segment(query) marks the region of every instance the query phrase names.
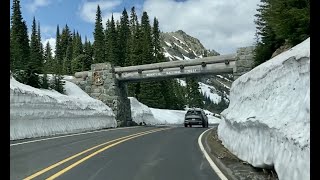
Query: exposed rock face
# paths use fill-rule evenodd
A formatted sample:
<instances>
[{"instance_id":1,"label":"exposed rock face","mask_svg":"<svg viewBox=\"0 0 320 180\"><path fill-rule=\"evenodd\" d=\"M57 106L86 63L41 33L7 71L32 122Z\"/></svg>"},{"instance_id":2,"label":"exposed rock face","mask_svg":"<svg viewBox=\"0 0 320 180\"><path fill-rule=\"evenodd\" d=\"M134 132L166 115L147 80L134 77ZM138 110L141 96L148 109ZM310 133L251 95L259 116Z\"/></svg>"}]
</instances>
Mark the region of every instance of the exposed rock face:
<instances>
[{"instance_id":1,"label":"exposed rock face","mask_svg":"<svg viewBox=\"0 0 320 180\"><path fill-rule=\"evenodd\" d=\"M215 56L220 54L215 51L216 50L209 50L204 47L199 40L187 34L183 31L179 30L175 32L160 33L161 40L161 44L163 48L164 52L164 54L170 61L177 60L186 60L190 59L201 58L207 56Z\"/></svg>"},{"instance_id":2,"label":"exposed rock face","mask_svg":"<svg viewBox=\"0 0 320 180\"><path fill-rule=\"evenodd\" d=\"M179 31L162 33L160 35L161 39L161 43L165 57L169 60L167 61L186 60L200 58L210 56L217 56L221 54L213 50L206 49L198 39L191 36L187 34L181 30L177 30ZM228 94L233 80L233 74L222 74L220 75L213 75L202 77L200 81L209 85L213 85L217 90L221 94L225 92Z\"/></svg>"},{"instance_id":3,"label":"exposed rock face","mask_svg":"<svg viewBox=\"0 0 320 180\"><path fill-rule=\"evenodd\" d=\"M278 55L279 54L280 54L285 51L286 51L292 47L293 46L291 46L287 43L285 43L285 44L279 47L272 55L270 59Z\"/></svg>"}]
</instances>

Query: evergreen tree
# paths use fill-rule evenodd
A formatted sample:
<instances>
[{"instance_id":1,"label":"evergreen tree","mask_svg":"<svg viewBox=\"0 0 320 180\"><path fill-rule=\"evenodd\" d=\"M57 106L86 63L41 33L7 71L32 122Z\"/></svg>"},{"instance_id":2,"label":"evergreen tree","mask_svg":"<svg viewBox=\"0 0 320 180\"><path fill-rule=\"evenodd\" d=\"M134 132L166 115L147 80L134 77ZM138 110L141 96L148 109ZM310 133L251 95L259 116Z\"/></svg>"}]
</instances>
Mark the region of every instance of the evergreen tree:
<instances>
[{"instance_id":1,"label":"evergreen tree","mask_svg":"<svg viewBox=\"0 0 320 180\"><path fill-rule=\"evenodd\" d=\"M189 106L190 107L194 107L203 108L203 99L202 95L199 91L199 85L196 79L197 78L186 78L187 90L187 102Z\"/></svg>"},{"instance_id":2,"label":"evergreen tree","mask_svg":"<svg viewBox=\"0 0 320 180\"><path fill-rule=\"evenodd\" d=\"M30 59L28 63L27 64L26 75L26 79L25 83L36 88L38 88L41 86L40 81L38 74L41 73L42 73L42 58L40 52L39 40L38 38L35 18L33 18L32 30L30 46Z\"/></svg>"},{"instance_id":3,"label":"evergreen tree","mask_svg":"<svg viewBox=\"0 0 320 180\"><path fill-rule=\"evenodd\" d=\"M173 89L172 89L175 95L176 99L177 109L184 109L184 108L187 103L186 104L186 99L185 95L186 97L185 87L181 86L176 80L177 79L174 79L173 84Z\"/></svg>"},{"instance_id":4,"label":"evergreen tree","mask_svg":"<svg viewBox=\"0 0 320 180\"><path fill-rule=\"evenodd\" d=\"M32 68L33 69L35 73L42 73L42 56L40 48L39 38L38 36L36 24L35 17L33 19L32 30L30 46L30 68Z\"/></svg>"},{"instance_id":5,"label":"evergreen tree","mask_svg":"<svg viewBox=\"0 0 320 180\"><path fill-rule=\"evenodd\" d=\"M165 55L164 57L163 52L160 41L160 34L159 23L157 19L158 18L154 18L153 31L153 40L152 38L153 46L153 53L155 57L155 62L164 62L166 61L165 59Z\"/></svg>"},{"instance_id":6,"label":"evergreen tree","mask_svg":"<svg viewBox=\"0 0 320 180\"><path fill-rule=\"evenodd\" d=\"M73 53L72 57L75 58L79 56L81 54L83 54L83 50L82 46L81 37L78 32L77 32L73 39Z\"/></svg>"},{"instance_id":7,"label":"evergreen tree","mask_svg":"<svg viewBox=\"0 0 320 180\"><path fill-rule=\"evenodd\" d=\"M67 51L70 41L71 41L70 38L72 38L71 35L71 33L67 24L66 24L64 28L62 29L61 38L59 44L60 42L60 48L62 59L64 59L67 55Z\"/></svg>"},{"instance_id":8,"label":"evergreen tree","mask_svg":"<svg viewBox=\"0 0 320 180\"><path fill-rule=\"evenodd\" d=\"M38 35L37 33L39 48L40 48L41 62L43 62L44 58L44 52L43 45L41 41L41 35L40 26L40 22L38 22L38 32L37 30Z\"/></svg>"},{"instance_id":9,"label":"evergreen tree","mask_svg":"<svg viewBox=\"0 0 320 180\"><path fill-rule=\"evenodd\" d=\"M57 25L56 40L56 46L54 62L53 70L54 72L53 77L50 83L49 87L52 89L56 90L57 92L64 93L64 86L63 88L64 82L62 81L63 77L62 74L63 60L63 56L61 42L61 37L59 27L59 25Z\"/></svg>"},{"instance_id":10,"label":"evergreen tree","mask_svg":"<svg viewBox=\"0 0 320 180\"><path fill-rule=\"evenodd\" d=\"M54 69L55 65L54 60L52 56L52 50L50 45L49 42L47 42L46 47L44 53L44 61L45 63L44 68L45 66L44 71L50 74L53 74L54 73Z\"/></svg>"},{"instance_id":11,"label":"evergreen tree","mask_svg":"<svg viewBox=\"0 0 320 180\"><path fill-rule=\"evenodd\" d=\"M62 31L60 43L60 49L62 57L62 62L63 60L62 67L62 74L71 74L71 63L73 50L72 41L72 35L67 24L66 24Z\"/></svg>"},{"instance_id":12,"label":"evergreen tree","mask_svg":"<svg viewBox=\"0 0 320 180\"><path fill-rule=\"evenodd\" d=\"M256 43L255 56L255 65L258 65L267 60L270 59L273 52L281 46L285 44L291 46L293 46L301 42L310 36L310 4L309 0L305 1L306 0L261 0L261 4L259 5L257 11L259 12L255 15L256 19L255 22L257 31L256 35L258 40L260 40Z\"/></svg>"},{"instance_id":13,"label":"evergreen tree","mask_svg":"<svg viewBox=\"0 0 320 180\"><path fill-rule=\"evenodd\" d=\"M71 62L73 58L72 56L73 50L72 42L69 42L67 49L65 58L64 59L64 74L70 75L72 74L71 63ZM71 41L71 38L70 39Z\"/></svg>"},{"instance_id":14,"label":"evergreen tree","mask_svg":"<svg viewBox=\"0 0 320 180\"><path fill-rule=\"evenodd\" d=\"M45 72L41 78L41 88L45 89L49 89L49 85L48 78L46 73Z\"/></svg>"},{"instance_id":15,"label":"evergreen tree","mask_svg":"<svg viewBox=\"0 0 320 180\"><path fill-rule=\"evenodd\" d=\"M20 9L20 1L18 0L13 0L12 8L11 25L11 29L10 48L10 52L11 56L10 61L10 68L13 73L17 73L22 72L19 70L24 70L26 69L26 65L29 61L30 55L30 51L28 33L26 24L22 17ZM20 75L14 76L22 81L23 77L16 77Z\"/></svg>"},{"instance_id":16,"label":"evergreen tree","mask_svg":"<svg viewBox=\"0 0 320 180\"><path fill-rule=\"evenodd\" d=\"M135 7L132 7L131 9L130 16L129 25L131 36L130 34L129 45L129 56L128 54L129 59L125 63L126 66L129 66L141 64L141 54L142 50L141 45L141 33L139 24L136 13L135 12ZM130 96L138 98L138 94L140 94L140 83L130 83L127 85L128 91L128 96Z\"/></svg>"},{"instance_id":17,"label":"evergreen tree","mask_svg":"<svg viewBox=\"0 0 320 180\"><path fill-rule=\"evenodd\" d=\"M56 91L61 93L64 94L65 90L63 85L65 84L65 81L63 81L63 76L59 74L55 74L52 79L52 83L51 81L49 87L52 89L56 90Z\"/></svg>"},{"instance_id":18,"label":"evergreen tree","mask_svg":"<svg viewBox=\"0 0 320 180\"><path fill-rule=\"evenodd\" d=\"M174 85L174 80L166 80L160 82L161 92L164 98L165 102L166 108L171 109L181 109L180 103L179 105L178 103L178 98L174 92L173 93ZM154 17L152 32L152 48L155 61L154 59L154 61L158 63L158 62L162 62L166 61L162 49L160 42L160 36L159 23L157 19L155 18Z\"/></svg>"},{"instance_id":19,"label":"evergreen tree","mask_svg":"<svg viewBox=\"0 0 320 180\"><path fill-rule=\"evenodd\" d=\"M93 52L90 41L87 41L87 37L85 37L85 41L83 50L84 52L84 54L87 58L84 60L83 65L83 70L91 70L92 60Z\"/></svg>"},{"instance_id":20,"label":"evergreen tree","mask_svg":"<svg viewBox=\"0 0 320 180\"><path fill-rule=\"evenodd\" d=\"M56 69L58 70L57 74L61 74L62 72L62 68L63 58L61 50L61 38L60 34L59 25L57 25L56 38L55 55Z\"/></svg>"},{"instance_id":21,"label":"evergreen tree","mask_svg":"<svg viewBox=\"0 0 320 180\"><path fill-rule=\"evenodd\" d=\"M84 63L87 59L89 57L83 54L78 55L75 59L74 57L71 64L72 64L72 71L73 73L83 71L84 69Z\"/></svg>"},{"instance_id":22,"label":"evergreen tree","mask_svg":"<svg viewBox=\"0 0 320 180\"><path fill-rule=\"evenodd\" d=\"M129 27L129 22L128 15L126 9L124 9L122 13L122 15L120 19L120 24L118 32L119 36L118 46L119 48L118 56L119 60L119 66L124 66L127 64L129 52L129 45L130 35L131 33Z\"/></svg>"},{"instance_id":23,"label":"evergreen tree","mask_svg":"<svg viewBox=\"0 0 320 180\"><path fill-rule=\"evenodd\" d=\"M107 61L112 63L113 65L118 66L119 66L119 63L117 51L118 50L117 45L117 34L114 19L113 15L112 14L110 23L107 23L107 29L106 33L107 39L107 54L106 52L107 56L108 54Z\"/></svg>"},{"instance_id":24,"label":"evergreen tree","mask_svg":"<svg viewBox=\"0 0 320 180\"><path fill-rule=\"evenodd\" d=\"M131 10L130 21L130 26L131 36L129 44L130 53L129 58L130 56L130 62L127 62L127 65L141 65L142 63L142 32L141 27L138 21L137 16L135 12L135 8L133 6Z\"/></svg>"},{"instance_id":25,"label":"evergreen tree","mask_svg":"<svg viewBox=\"0 0 320 180\"><path fill-rule=\"evenodd\" d=\"M152 39L151 28L148 15L147 12L144 11L141 20L142 39L142 64L149 64L154 63L156 62L154 56L153 58L153 54Z\"/></svg>"},{"instance_id":26,"label":"evergreen tree","mask_svg":"<svg viewBox=\"0 0 320 180\"><path fill-rule=\"evenodd\" d=\"M144 82L140 84L140 93L138 96L139 101L140 101L148 106L156 108L165 108L166 104L165 99L162 92L161 94L161 83L159 82ZM148 15L147 16L147 12L143 12L143 14L141 20L141 24L142 36L141 40L142 48L141 59L143 64L147 64L154 63L157 61L153 55L152 36L151 32L151 28Z\"/></svg>"},{"instance_id":27,"label":"evergreen tree","mask_svg":"<svg viewBox=\"0 0 320 180\"><path fill-rule=\"evenodd\" d=\"M102 22L101 11L99 6L98 4L97 8L95 24L94 35L94 41L93 45L94 53L93 55L94 59L94 63L101 63L106 61L105 52L105 43L103 29Z\"/></svg>"}]
</instances>

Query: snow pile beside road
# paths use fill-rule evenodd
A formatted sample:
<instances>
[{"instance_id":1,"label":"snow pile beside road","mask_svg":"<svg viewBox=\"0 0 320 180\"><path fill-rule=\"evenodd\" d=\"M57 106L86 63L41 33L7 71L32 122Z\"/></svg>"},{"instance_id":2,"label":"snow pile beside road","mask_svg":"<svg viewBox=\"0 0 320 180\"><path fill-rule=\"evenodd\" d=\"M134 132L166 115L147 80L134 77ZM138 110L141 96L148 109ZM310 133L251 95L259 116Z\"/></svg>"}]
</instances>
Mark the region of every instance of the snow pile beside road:
<instances>
[{"instance_id":1,"label":"snow pile beside road","mask_svg":"<svg viewBox=\"0 0 320 180\"><path fill-rule=\"evenodd\" d=\"M21 83L12 78L10 80L10 140L36 137L70 133L85 131L117 126L114 114L110 108L100 101L92 98L87 95L76 85L70 82L66 81L65 87L67 96L51 90L38 89Z\"/></svg>"},{"instance_id":2,"label":"snow pile beside road","mask_svg":"<svg viewBox=\"0 0 320 180\"><path fill-rule=\"evenodd\" d=\"M154 117L150 109L145 105L139 102L136 98L132 97L127 97L130 99L131 107L131 112L132 120L139 124L139 123L143 123L143 122L149 125L152 125L159 124L159 123Z\"/></svg>"},{"instance_id":3,"label":"snow pile beside road","mask_svg":"<svg viewBox=\"0 0 320 180\"><path fill-rule=\"evenodd\" d=\"M147 106L139 102L136 98L132 97L129 97L131 104L131 108L132 118L136 123L145 122L146 124L153 125L166 125L183 124L186 111L187 110L172 110L164 109L150 108ZM205 111L208 115L209 124L216 124L220 122L219 118L213 116L213 115L214 114L209 111L205 110Z\"/></svg>"},{"instance_id":4,"label":"snow pile beside road","mask_svg":"<svg viewBox=\"0 0 320 180\"><path fill-rule=\"evenodd\" d=\"M168 124L166 125L175 124L181 124L181 126L184 122L185 115L187 111L188 110L172 110L162 109L150 108L155 118L162 124ZM204 110L208 115L208 120L209 124L216 124L220 123L220 119L216 117L213 116L213 113L209 112L211 111Z\"/></svg>"},{"instance_id":5,"label":"snow pile beside road","mask_svg":"<svg viewBox=\"0 0 320 180\"><path fill-rule=\"evenodd\" d=\"M218 127L218 134L224 145L232 152L240 158L256 167L260 167L265 168L274 166L280 180L293 180L310 179L310 37L308 39L289 50L277 56L255 68L237 79L232 85L230 95L230 104L228 108L221 113L222 119Z\"/></svg>"},{"instance_id":6,"label":"snow pile beside road","mask_svg":"<svg viewBox=\"0 0 320 180\"><path fill-rule=\"evenodd\" d=\"M181 126L184 122L184 118L186 111L180 110L172 110L162 109L150 108L150 109L154 116L160 124L164 124L168 125L173 124L181 124Z\"/></svg>"}]
</instances>

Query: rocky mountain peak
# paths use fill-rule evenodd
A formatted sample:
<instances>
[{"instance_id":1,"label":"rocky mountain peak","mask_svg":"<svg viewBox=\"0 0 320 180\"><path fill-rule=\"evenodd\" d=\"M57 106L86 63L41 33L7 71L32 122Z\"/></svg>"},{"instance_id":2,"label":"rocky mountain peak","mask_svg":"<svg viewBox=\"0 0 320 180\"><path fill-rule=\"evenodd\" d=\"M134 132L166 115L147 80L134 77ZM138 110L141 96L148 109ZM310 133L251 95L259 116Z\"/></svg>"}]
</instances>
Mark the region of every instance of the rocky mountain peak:
<instances>
[{"instance_id":1,"label":"rocky mountain peak","mask_svg":"<svg viewBox=\"0 0 320 180\"><path fill-rule=\"evenodd\" d=\"M162 33L160 34L161 40L161 44L163 48L165 56L171 61L178 60L186 60L205 57L206 56L215 56L220 54L214 50L209 50L204 47L198 39L191 36L181 30L177 30L179 31Z\"/></svg>"}]
</instances>

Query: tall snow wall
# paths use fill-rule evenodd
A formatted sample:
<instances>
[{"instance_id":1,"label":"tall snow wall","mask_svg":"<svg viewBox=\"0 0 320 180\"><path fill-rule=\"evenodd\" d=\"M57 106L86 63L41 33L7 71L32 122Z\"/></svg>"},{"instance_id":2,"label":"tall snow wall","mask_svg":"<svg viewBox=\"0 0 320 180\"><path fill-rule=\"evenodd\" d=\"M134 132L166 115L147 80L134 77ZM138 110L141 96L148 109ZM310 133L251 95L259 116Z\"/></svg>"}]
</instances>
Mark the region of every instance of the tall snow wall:
<instances>
[{"instance_id":1,"label":"tall snow wall","mask_svg":"<svg viewBox=\"0 0 320 180\"><path fill-rule=\"evenodd\" d=\"M37 89L19 82L12 78L10 80L10 140L20 139L44 136L48 136L58 134L63 134L79 132L117 126L114 114L110 108L100 101L92 98L85 94L81 89L71 82L66 81L65 87L67 96L51 90L47 90Z\"/></svg>"},{"instance_id":2,"label":"tall snow wall","mask_svg":"<svg viewBox=\"0 0 320 180\"><path fill-rule=\"evenodd\" d=\"M230 104L228 108L221 113L222 119L218 127L218 135L224 146L241 159L257 167L265 168L274 167L280 180L295 180L310 179L310 37L308 39L287 51L262 64L243 75L233 82L230 93Z\"/></svg>"}]
</instances>

